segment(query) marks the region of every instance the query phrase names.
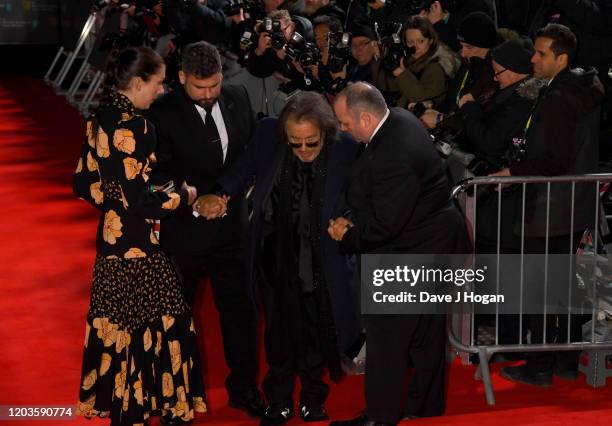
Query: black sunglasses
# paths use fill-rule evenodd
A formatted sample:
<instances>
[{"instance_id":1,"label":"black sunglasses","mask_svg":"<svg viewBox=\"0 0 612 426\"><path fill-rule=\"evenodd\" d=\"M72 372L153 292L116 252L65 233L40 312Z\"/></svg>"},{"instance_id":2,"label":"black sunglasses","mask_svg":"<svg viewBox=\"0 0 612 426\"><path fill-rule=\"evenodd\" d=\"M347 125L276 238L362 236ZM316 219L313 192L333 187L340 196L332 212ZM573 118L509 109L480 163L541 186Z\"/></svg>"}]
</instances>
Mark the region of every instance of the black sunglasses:
<instances>
[{"instance_id":1,"label":"black sunglasses","mask_svg":"<svg viewBox=\"0 0 612 426\"><path fill-rule=\"evenodd\" d=\"M298 149L302 147L304 145L308 148L316 148L320 143L320 138L319 140L311 142L304 142L300 143L296 142L288 142L288 144L291 148Z\"/></svg>"}]
</instances>

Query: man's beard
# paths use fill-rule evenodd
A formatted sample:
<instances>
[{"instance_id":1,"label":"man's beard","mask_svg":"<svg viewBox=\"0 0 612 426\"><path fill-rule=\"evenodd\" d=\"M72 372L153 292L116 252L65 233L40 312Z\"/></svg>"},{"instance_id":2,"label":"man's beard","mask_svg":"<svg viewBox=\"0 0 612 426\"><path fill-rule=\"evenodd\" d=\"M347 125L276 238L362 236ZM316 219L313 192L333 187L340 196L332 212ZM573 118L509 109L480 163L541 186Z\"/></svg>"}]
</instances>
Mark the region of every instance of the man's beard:
<instances>
[{"instance_id":1,"label":"man's beard","mask_svg":"<svg viewBox=\"0 0 612 426\"><path fill-rule=\"evenodd\" d=\"M201 107L204 108L212 106L217 102L218 98L219 97L214 97L216 98L200 99L194 101L194 102Z\"/></svg>"}]
</instances>

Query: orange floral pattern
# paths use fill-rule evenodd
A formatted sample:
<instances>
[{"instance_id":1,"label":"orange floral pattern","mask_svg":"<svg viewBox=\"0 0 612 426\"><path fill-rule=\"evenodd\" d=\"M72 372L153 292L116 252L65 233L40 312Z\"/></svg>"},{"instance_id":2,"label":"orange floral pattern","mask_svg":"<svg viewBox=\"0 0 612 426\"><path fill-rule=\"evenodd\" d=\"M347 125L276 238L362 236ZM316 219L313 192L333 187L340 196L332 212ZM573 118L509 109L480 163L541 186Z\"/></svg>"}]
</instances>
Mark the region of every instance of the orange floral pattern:
<instances>
[{"instance_id":1,"label":"orange floral pattern","mask_svg":"<svg viewBox=\"0 0 612 426\"><path fill-rule=\"evenodd\" d=\"M164 328L164 331L168 331L174 324L175 320L172 316L167 315L163 315L165 316L162 316L162 320Z\"/></svg>"},{"instance_id":2,"label":"orange floral pattern","mask_svg":"<svg viewBox=\"0 0 612 426\"><path fill-rule=\"evenodd\" d=\"M123 235L121 230L123 226L120 218L115 211L111 209L106 213L104 218L103 233L103 240L112 245L116 243L117 239Z\"/></svg>"},{"instance_id":3,"label":"orange floral pattern","mask_svg":"<svg viewBox=\"0 0 612 426\"><path fill-rule=\"evenodd\" d=\"M162 206L163 209L174 210L180 205L181 200L180 196L176 193L170 193L168 194L169 200L163 203Z\"/></svg>"},{"instance_id":4,"label":"orange floral pattern","mask_svg":"<svg viewBox=\"0 0 612 426\"><path fill-rule=\"evenodd\" d=\"M113 136L113 144L118 150L127 154L132 154L134 151L136 146L136 142L132 131L127 129L117 129Z\"/></svg>"},{"instance_id":5,"label":"orange floral pattern","mask_svg":"<svg viewBox=\"0 0 612 426\"><path fill-rule=\"evenodd\" d=\"M85 377L83 381L82 388L84 390L88 390L92 388L96 382L97 380L97 373L95 369L89 372Z\"/></svg>"},{"instance_id":6,"label":"orange floral pattern","mask_svg":"<svg viewBox=\"0 0 612 426\"><path fill-rule=\"evenodd\" d=\"M156 338L155 355L158 356L161 350L161 346L162 336L161 332L157 331L156 334Z\"/></svg>"},{"instance_id":7,"label":"orange floral pattern","mask_svg":"<svg viewBox=\"0 0 612 426\"><path fill-rule=\"evenodd\" d=\"M174 340L168 342L171 359L172 369L173 374L177 374L177 373L181 367L181 350L179 341Z\"/></svg>"},{"instance_id":8,"label":"orange floral pattern","mask_svg":"<svg viewBox=\"0 0 612 426\"><path fill-rule=\"evenodd\" d=\"M92 198L96 204L102 204L104 199L104 195L102 191L100 190L101 184L100 180L90 185L90 193L92 197Z\"/></svg>"},{"instance_id":9,"label":"orange floral pattern","mask_svg":"<svg viewBox=\"0 0 612 426\"><path fill-rule=\"evenodd\" d=\"M135 158L128 157L123 160L124 167L125 171L125 175L128 180L133 180L141 172L142 168L142 163L139 163Z\"/></svg>"},{"instance_id":10,"label":"orange floral pattern","mask_svg":"<svg viewBox=\"0 0 612 426\"><path fill-rule=\"evenodd\" d=\"M96 394L94 392L85 402L81 402L77 405L76 414L87 417L92 417L98 413L95 409L94 411L94 406L96 398Z\"/></svg>"},{"instance_id":11,"label":"orange floral pattern","mask_svg":"<svg viewBox=\"0 0 612 426\"><path fill-rule=\"evenodd\" d=\"M103 353L101 358L100 371L100 376L104 376L108 371L111 365L111 361L112 361L111 355L107 353Z\"/></svg>"},{"instance_id":12,"label":"orange floral pattern","mask_svg":"<svg viewBox=\"0 0 612 426\"><path fill-rule=\"evenodd\" d=\"M116 353L121 353L124 348L129 346L131 342L131 338L130 334L126 331L118 331L117 334L116 344L115 347Z\"/></svg>"},{"instance_id":13,"label":"orange floral pattern","mask_svg":"<svg viewBox=\"0 0 612 426\"><path fill-rule=\"evenodd\" d=\"M174 395L174 388L172 375L169 373L165 372L162 376L162 393L164 397L170 397Z\"/></svg>"},{"instance_id":14,"label":"orange floral pattern","mask_svg":"<svg viewBox=\"0 0 612 426\"><path fill-rule=\"evenodd\" d=\"M124 393L124 387L126 383L127 371L127 365L126 361L121 361L121 371L115 375L115 396L118 398L122 398Z\"/></svg>"},{"instance_id":15,"label":"orange floral pattern","mask_svg":"<svg viewBox=\"0 0 612 426\"><path fill-rule=\"evenodd\" d=\"M122 188L121 189L121 199L124 209L126 209L130 206L129 205L126 198Z\"/></svg>"},{"instance_id":16,"label":"orange floral pattern","mask_svg":"<svg viewBox=\"0 0 612 426\"><path fill-rule=\"evenodd\" d=\"M143 342L145 351L149 351L152 346L152 337L150 329L149 330L148 326L143 336Z\"/></svg>"},{"instance_id":17,"label":"orange floral pattern","mask_svg":"<svg viewBox=\"0 0 612 426\"><path fill-rule=\"evenodd\" d=\"M138 375L138 379L139 380L134 383L134 396L138 404L142 406L143 404L143 395L142 382L141 373L139 373Z\"/></svg>"},{"instance_id":18,"label":"orange floral pattern","mask_svg":"<svg viewBox=\"0 0 612 426\"><path fill-rule=\"evenodd\" d=\"M192 326L175 271L169 259L158 247L159 243L152 228L155 218L164 216L181 201L177 194L159 201L160 194L151 195L145 182L149 178L155 158L151 151L155 144L153 130L148 133L148 123L135 112L128 99L117 93L109 105L111 114L101 108L93 121L88 121L80 159L75 176L75 193L92 204L102 206L97 245L99 249L96 259L87 324L77 413L86 416L121 418L121 424L140 425L153 415L161 413L175 413L185 420L193 418L194 410L205 411L203 384L197 358L196 336L186 330ZM109 406L102 412L96 409L96 396L99 405ZM129 213L136 205L142 206L143 216L140 211ZM104 123L104 128L98 128L98 122Z\"/></svg>"},{"instance_id":19,"label":"orange floral pattern","mask_svg":"<svg viewBox=\"0 0 612 426\"><path fill-rule=\"evenodd\" d=\"M85 340L84 347L87 348L89 339L89 336L91 328L89 324L90 323L86 323L86 327Z\"/></svg>"},{"instance_id":20,"label":"orange floral pattern","mask_svg":"<svg viewBox=\"0 0 612 426\"><path fill-rule=\"evenodd\" d=\"M88 152L87 157L87 169L92 172L98 170L98 165L96 161L91 154L91 152Z\"/></svg>"},{"instance_id":21,"label":"orange floral pattern","mask_svg":"<svg viewBox=\"0 0 612 426\"><path fill-rule=\"evenodd\" d=\"M88 141L88 143L90 147L95 148L95 139L93 135L93 122L91 121L87 121L86 126L86 137Z\"/></svg>"},{"instance_id":22,"label":"orange floral pattern","mask_svg":"<svg viewBox=\"0 0 612 426\"><path fill-rule=\"evenodd\" d=\"M110 155L110 150L108 140L108 136L101 126L98 129L97 138L95 142L96 150L98 157L103 158L108 158Z\"/></svg>"},{"instance_id":23,"label":"orange floral pattern","mask_svg":"<svg viewBox=\"0 0 612 426\"><path fill-rule=\"evenodd\" d=\"M115 343L117 338L118 326L117 324L110 323L109 318L95 318L93 321L93 326L97 331L97 337L101 339L105 347L109 347Z\"/></svg>"}]
</instances>

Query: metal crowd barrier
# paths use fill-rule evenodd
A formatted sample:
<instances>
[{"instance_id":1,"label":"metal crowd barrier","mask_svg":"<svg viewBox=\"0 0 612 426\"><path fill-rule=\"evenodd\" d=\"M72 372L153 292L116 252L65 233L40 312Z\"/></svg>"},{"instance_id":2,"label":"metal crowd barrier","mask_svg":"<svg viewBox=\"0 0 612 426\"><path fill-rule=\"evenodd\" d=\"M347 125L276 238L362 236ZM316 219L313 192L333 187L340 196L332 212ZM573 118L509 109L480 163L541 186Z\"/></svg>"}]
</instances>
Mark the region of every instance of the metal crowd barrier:
<instances>
[{"instance_id":1,"label":"metal crowd barrier","mask_svg":"<svg viewBox=\"0 0 612 426\"><path fill-rule=\"evenodd\" d=\"M102 26L105 21L104 9L100 10L93 8L83 27L74 49L69 52L64 46L60 47L43 80L52 87L58 94L66 96L67 101L78 109L83 115L87 116L90 108L99 89L105 78L103 71L97 66L91 62L91 56L100 41ZM78 60L82 60L76 73L73 69Z\"/></svg>"},{"instance_id":2,"label":"metal crowd barrier","mask_svg":"<svg viewBox=\"0 0 612 426\"><path fill-rule=\"evenodd\" d=\"M63 84L77 58L78 58L84 50L87 57L87 42L93 34L94 25L97 19L99 19L98 14L92 9L91 13L84 25L75 47L72 51L67 51L62 45L59 49L46 74L45 73L44 81L52 86L56 91L61 92ZM60 70L56 72L54 78L52 76L56 67L60 63L60 59L65 56L64 60L61 64Z\"/></svg>"},{"instance_id":3,"label":"metal crowd barrier","mask_svg":"<svg viewBox=\"0 0 612 426\"><path fill-rule=\"evenodd\" d=\"M477 221L478 205L478 195L485 189L491 190L487 196L497 198L497 217L485 218L490 221L497 220L496 259L496 289L499 295L502 225L502 213L503 185L512 184L519 192L519 216L515 215L517 229L520 223L520 279L518 284L521 298L519 303L517 340L515 344L500 343L500 316L499 307L495 307L494 322L494 338L492 332L488 342L479 342L475 311L453 312L448 329L450 344L459 352L464 363L468 362L470 354L478 355L479 367L474 378L483 380L488 405L495 405L495 399L489 366L493 354L504 352L568 351L573 350L586 351L589 357L588 366L580 365L580 371L587 375L587 383L595 387L604 386L606 377L612 377L612 369L606 369L606 358L612 357L612 273L608 276L600 272L610 265L601 237L609 233L600 198L602 187L612 181L612 174L583 175L548 177L477 177L461 182L453 189L452 194L462 207L471 229L473 241L477 239L478 225L489 225ZM591 202L595 217L592 223L596 224L588 233L592 242L592 251L582 255L596 273L586 279L576 275L575 265L569 265L568 286L576 285L576 280L588 285L591 316L590 326L583 327L582 341L571 341L572 311L567 309L567 338L559 338L556 343L547 343L547 325L546 298L543 307L543 343L531 343L525 338L523 300L525 285L534 285L524 281L526 207L532 194L528 188L536 183L540 192L546 194L545 258L543 287L546 292L549 277L548 264L551 215L560 215L559 211L551 212L551 185L565 184L567 191L571 190L571 203L565 213L570 215L570 235L574 235L583 230L574 228L575 212ZM593 192L591 201L583 205L576 205L576 186L590 184L586 189ZM471 262L476 262L476 244ZM568 255L573 244L569 242Z\"/></svg>"}]
</instances>

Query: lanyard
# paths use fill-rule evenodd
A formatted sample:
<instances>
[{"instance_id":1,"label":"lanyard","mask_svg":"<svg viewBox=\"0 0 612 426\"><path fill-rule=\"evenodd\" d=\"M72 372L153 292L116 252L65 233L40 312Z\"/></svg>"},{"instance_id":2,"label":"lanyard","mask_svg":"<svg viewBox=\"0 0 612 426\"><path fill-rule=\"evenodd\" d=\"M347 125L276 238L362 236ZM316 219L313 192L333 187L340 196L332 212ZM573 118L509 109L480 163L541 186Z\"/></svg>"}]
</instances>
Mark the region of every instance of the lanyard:
<instances>
[{"instance_id":1,"label":"lanyard","mask_svg":"<svg viewBox=\"0 0 612 426\"><path fill-rule=\"evenodd\" d=\"M470 70L469 69L469 67L465 74L458 92L456 98L456 103L457 105L461 97L462 92L465 87L469 74Z\"/></svg>"}]
</instances>

